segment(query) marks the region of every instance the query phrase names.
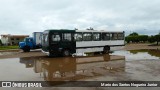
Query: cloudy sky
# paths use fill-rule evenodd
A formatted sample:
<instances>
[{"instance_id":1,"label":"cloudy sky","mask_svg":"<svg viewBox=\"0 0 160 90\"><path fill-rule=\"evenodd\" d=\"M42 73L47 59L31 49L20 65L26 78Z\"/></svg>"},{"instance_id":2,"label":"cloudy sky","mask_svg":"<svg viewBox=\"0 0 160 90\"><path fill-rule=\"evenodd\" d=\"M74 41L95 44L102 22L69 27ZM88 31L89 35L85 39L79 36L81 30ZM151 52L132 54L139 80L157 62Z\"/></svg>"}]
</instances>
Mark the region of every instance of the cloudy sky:
<instances>
[{"instance_id":1,"label":"cloudy sky","mask_svg":"<svg viewBox=\"0 0 160 90\"><path fill-rule=\"evenodd\" d=\"M30 35L35 31L43 31L47 29L72 29L76 28L81 29L85 29L91 27L98 30L121 31L125 31L127 35L128 34L132 32L137 32L141 34L149 34L147 35L157 34L160 30L160 0L0 0L0 34L26 34Z\"/></svg>"}]
</instances>

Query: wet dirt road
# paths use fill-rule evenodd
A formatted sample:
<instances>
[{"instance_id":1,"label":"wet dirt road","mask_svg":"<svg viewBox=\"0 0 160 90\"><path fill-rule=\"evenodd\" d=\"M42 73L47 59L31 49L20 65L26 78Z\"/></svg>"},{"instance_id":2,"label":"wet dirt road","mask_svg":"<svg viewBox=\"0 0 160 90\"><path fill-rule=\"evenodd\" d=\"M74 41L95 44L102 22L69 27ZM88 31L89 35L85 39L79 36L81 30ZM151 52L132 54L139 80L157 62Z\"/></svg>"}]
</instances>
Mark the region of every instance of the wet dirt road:
<instances>
[{"instance_id":1,"label":"wet dirt road","mask_svg":"<svg viewBox=\"0 0 160 90\"><path fill-rule=\"evenodd\" d=\"M80 57L56 57L50 58L44 55L26 57L14 58L1 58L0 61L0 72L1 70L0 76L0 80L3 81L160 81L160 66L159 68L160 62L160 51L158 50L132 50L130 51L123 50L119 51L115 51L109 55L102 55L104 54L99 55ZM44 88L49 90L52 88ZM105 88L98 88L101 89L107 89ZM97 90L99 89L97 88L93 88Z\"/></svg>"}]
</instances>

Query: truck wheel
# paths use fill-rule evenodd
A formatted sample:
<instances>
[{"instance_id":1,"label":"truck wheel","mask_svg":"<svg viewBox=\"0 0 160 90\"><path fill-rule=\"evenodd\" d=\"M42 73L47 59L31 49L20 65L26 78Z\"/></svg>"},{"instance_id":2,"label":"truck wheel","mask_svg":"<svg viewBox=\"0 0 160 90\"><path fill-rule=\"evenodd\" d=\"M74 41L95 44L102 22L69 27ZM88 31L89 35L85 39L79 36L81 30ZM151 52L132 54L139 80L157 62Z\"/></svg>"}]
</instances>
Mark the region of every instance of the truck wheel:
<instances>
[{"instance_id":1,"label":"truck wheel","mask_svg":"<svg viewBox=\"0 0 160 90\"><path fill-rule=\"evenodd\" d=\"M29 46L25 46L23 49L24 52L30 52L30 47Z\"/></svg>"},{"instance_id":2,"label":"truck wheel","mask_svg":"<svg viewBox=\"0 0 160 90\"><path fill-rule=\"evenodd\" d=\"M66 50L63 50L63 56L69 56L70 55L70 51L68 49L64 49Z\"/></svg>"},{"instance_id":3,"label":"truck wheel","mask_svg":"<svg viewBox=\"0 0 160 90\"><path fill-rule=\"evenodd\" d=\"M104 55L105 54L109 54L110 51L110 47L109 46L105 46L103 50Z\"/></svg>"},{"instance_id":4,"label":"truck wheel","mask_svg":"<svg viewBox=\"0 0 160 90\"><path fill-rule=\"evenodd\" d=\"M27 52L28 51L24 48L23 47L23 52Z\"/></svg>"},{"instance_id":5,"label":"truck wheel","mask_svg":"<svg viewBox=\"0 0 160 90\"><path fill-rule=\"evenodd\" d=\"M30 52L30 47L28 47L27 52Z\"/></svg>"}]
</instances>

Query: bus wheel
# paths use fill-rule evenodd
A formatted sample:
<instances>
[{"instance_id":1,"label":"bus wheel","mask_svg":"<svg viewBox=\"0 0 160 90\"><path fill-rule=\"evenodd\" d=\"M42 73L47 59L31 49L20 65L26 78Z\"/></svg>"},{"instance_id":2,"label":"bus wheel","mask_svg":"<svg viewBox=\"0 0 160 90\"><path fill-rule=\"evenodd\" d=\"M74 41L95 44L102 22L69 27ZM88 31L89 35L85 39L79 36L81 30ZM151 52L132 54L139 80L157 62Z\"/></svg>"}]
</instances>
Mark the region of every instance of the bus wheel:
<instances>
[{"instance_id":1,"label":"bus wheel","mask_svg":"<svg viewBox=\"0 0 160 90\"><path fill-rule=\"evenodd\" d=\"M48 56L50 57L54 57L55 55L50 52L49 52Z\"/></svg>"},{"instance_id":2,"label":"bus wheel","mask_svg":"<svg viewBox=\"0 0 160 90\"><path fill-rule=\"evenodd\" d=\"M66 50L63 50L63 56L69 56L70 55L70 51L68 49L64 49Z\"/></svg>"},{"instance_id":3,"label":"bus wheel","mask_svg":"<svg viewBox=\"0 0 160 90\"><path fill-rule=\"evenodd\" d=\"M109 54L110 48L109 46L105 46L103 50L104 55L105 54Z\"/></svg>"}]
</instances>

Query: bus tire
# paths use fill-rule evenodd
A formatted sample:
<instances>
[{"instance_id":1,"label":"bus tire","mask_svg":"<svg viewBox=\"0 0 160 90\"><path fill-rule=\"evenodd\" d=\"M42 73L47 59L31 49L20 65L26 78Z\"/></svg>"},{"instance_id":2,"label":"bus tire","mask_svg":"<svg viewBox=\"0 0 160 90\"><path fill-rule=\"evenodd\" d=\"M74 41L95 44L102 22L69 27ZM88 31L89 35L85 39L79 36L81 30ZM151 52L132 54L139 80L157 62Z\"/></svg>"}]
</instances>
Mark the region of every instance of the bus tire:
<instances>
[{"instance_id":1,"label":"bus tire","mask_svg":"<svg viewBox=\"0 0 160 90\"><path fill-rule=\"evenodd\" d=\"M70 51L68 49L64 49L66 50L63 50L62 55L65 56L69 56L70 55Z\"/></svg>"},{"instance_id":2,"label":"bus tire","mask_svg":"<svg viewBox=\"0 0 160 90\"><path fill-rule=\"evenodd\" d=\"M105 54L109 54L110 51L110 47L109 46L105 46L103 50L104 55Z\"/></svg>"},{"instance_id":3,"label":"bus tire","mask_svg":"<svg viewBox=\"0 0 160 90\"><path fill-rule=\"evenodd\" d=\"M30 52L30 47L29 46L25 46L23 49L24 52Z\"/></svg>"},{"instance_id":4,"label":"bus tire","mask_svg":"<svg viewBox=\"0 0 160 90\"><path fill-rule=\"evenodd\" d=\"M52 53L50 51L48 56L50 57L54 57L55 55Z\"/></svg>"}]
</instances>

